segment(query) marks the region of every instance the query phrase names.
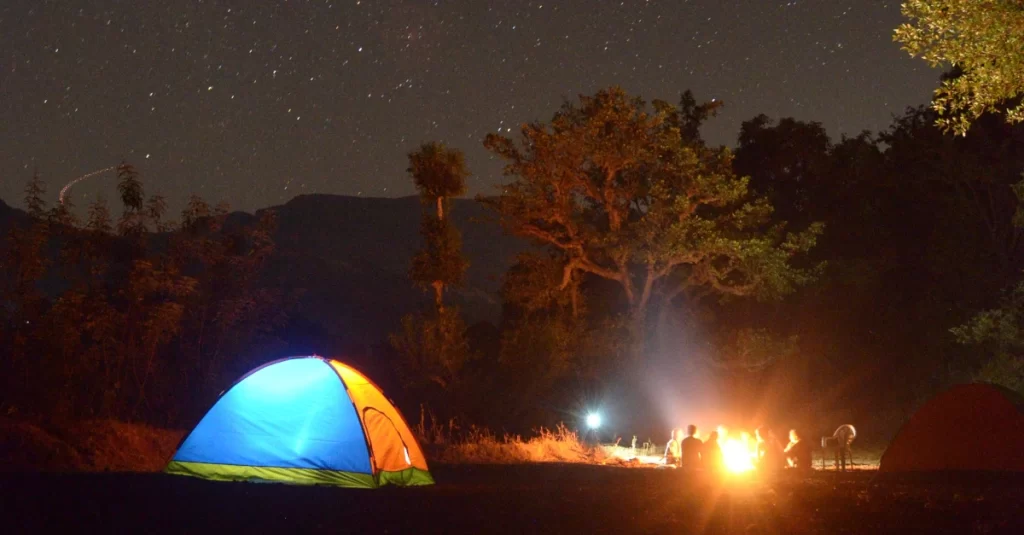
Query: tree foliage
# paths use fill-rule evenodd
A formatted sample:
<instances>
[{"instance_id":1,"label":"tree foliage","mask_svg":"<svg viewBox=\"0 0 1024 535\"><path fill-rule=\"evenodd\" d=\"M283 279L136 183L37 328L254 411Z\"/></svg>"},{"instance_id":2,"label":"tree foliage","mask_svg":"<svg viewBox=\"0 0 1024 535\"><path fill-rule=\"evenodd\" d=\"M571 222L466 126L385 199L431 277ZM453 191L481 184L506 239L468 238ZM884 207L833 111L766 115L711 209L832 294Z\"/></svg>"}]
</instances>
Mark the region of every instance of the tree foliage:
<instances>
[{"instance_id":1,"label":"tree foliage","mask_svg":"<svg viewBox=\"0 0 1024 535\"><path fill-rule=\"evenodd\" d=\"M1024 4L1018 0L908 0L902 4L902 12L910 21L896 29L894 36L911 55L922 58L933 66L951 65L959 71L959 75L948 77L936 91L933 106L940 115L937 122L942 128L963 135L983 113L1005 107L1006 121L1012 123L1024 121L1024 103L1020 100L1024 92Z\"/></svg>"},{"instance_id":2,"label":"tree foliage","mask_svg":"<svg viewBox=\"0 0 1024 535\"><path fill-rule=\"evenodd\" d=\"M170 254L195 281L196 291L190 296L182 324L197 336L177 340L179 365L190 371L182 379L195 379L201 389L226 381L227 364L231 356L243 351L250 340L264 339L274 329L281 326L286 316L286 294L261 284L260 275L276 247L272 237L277 225L274 211L264 211L251 227L238 229L226 229L223 225L228 212L226 204L211 209L200 197L192 195L182 213L182 221L170 244Z\"/></svg>"},{"instance_id":3,"label":"tree foliage","mask_svg":"<svg viewBox=\"0 0 1024 535\"><path fill-rule=\"evenodd\" d=\"M433 288L435 292L435 304L439 307L443 306L443 292L445 288L457 287L461 285L468 262L462 253L461 236L456 227L447 219L439 219L430 214L424 214L421 224L421 235L425 246L415 254L410 270L410 277L420 288Z\"/></svg>"},{"instance_id":4,"label":"tree foliage","mask_svg":"<svg viewBox=\"0 0 1024 535\"><path fill-rule=\"evenodd\" d=\"M720 341L712 358L713 365L731 372L742 372L753 373L762 372L775 363L795 355L799 350L799 336L779 337L766 328L754 328L746 327L733 332L726 340Z\"/></svg>"},{"instance_id":5,"label":"tree foliage","mask_svg":"<svg viewBox=\"0 0 1024 535\"><path fill-rule=\"evenodd\" d=\"M766 196L772 204L778 217L793 224L808 224L820 216L821 205L811 206L820 202L830 189L835 189L838 184L834 179L829 165L832 145L824 128L820 123L805 123L789 118L785 118L776 123L763 114L741 124L737 149L733 165L737 173L750 177L753 190Z\"/></svg>"},{"instance_id":6,"label":"tree foliage","mask_svg":"<svg viewBox=\"0 0 1024 535\"><path fill-rule=\"evenodd\" d=\"M444 289L461 285L468 262L462 253L461 236L447 215L450 208L449 198L465 194L465 179L469 176L462 152L439 143L433 142L422 145L419 150L408 155L410 172L426 209L421 220L421 235L425 246L413 257L410 273L411 280L422 288L433 288L435 297L433 311L409 314L403 317L400 331L390 336L390 343L402 359L401 376L405 384L426 394L430 391L443 398L459 388L460 373L471 356L465 325L458 307L446 306L444 302Z\"/></svg>"},{"instance_id":7,"label":"tree foliage","mask_svg":"<svg viewBox=\"0 0 1024 535\"><path fill-rule=\"evenodd\" d=\"M498 198L486 200L509 231L534 243L503 276L501 321L468 323L457 289L466 266L457 229L452 225L450 196L463 194L467 173L460 153L431 143L410 156L410 172L423 197L422 249L413 259L410 277L435 298L404 318L390 339L396 360L376 359L395 370L408 388L408 400L425 401L448 416L472 415L509 428L557 422L584 397L590 402L611 388L638 398L682 391L688 407L705 383L715 382L726 394L719 402L797 418L797 412L827 411L832 403L859 422L968 376L1021 389L1022 313L1024 123L1009 124L993 113L975 118L965 136L945 136L935 121L947 117L929 106L909 109L882 132L830 139L820 123L757 116L742 124L735 155L701 140L700 125L714 115L721 103L700 103L687 91L677 106L657 100L648 105L613 88L564 106L550 121L525 125L518 140L490 135L486 147L506 160L508 181ZM27 217L17 214L0 247L0 411L145 420L183 426L253 363L242 355L266 355L262 345L287 318L286 294L263 277L268 259L275 255L273 212L241 225L225 203L213 207L194 195L174 222L160 196L146 196L136 170L126 163L119 167L119 190L113 206L98 198L77 222L71 203L47 207L45 185L36 173L23 192ZM630 382L628 373L642 368L625 359L644 350L664 386ZM658 347L630 345L637 332L658 335ZM332 349L315 329L310 347ZM381 310L389 309L386 292L380 292ZM1005 287L1014 288L1001 303L996 299ZM606 404L630 412L618 398Z\"/></svg>"},{"instance_id":8,"label":"tree foliage","mask_svg":"<svg viewBox=\"0 0 1024 535\"><path fill-rule=\"evenodd\" d=\"M1024 395L1024 281L1011 289L999 308L983 311L974 316L967 322L951 330L960 343L973 346L985 352L987 357L976 372L975 379L1002 385Z\"/></svg>"},{"instance_id":9,"label":"tree foliage","mask_svg":"<svg viewBox=\"0 0 1024 535\"><path fill-rule=\"evenodd\" d=\"M441 311L408 315L403 318L400 331L390 336L391 345L404 357L400 372L405 383L410 386L419 388L431 383L442 390L450 390L458 387L461 372L469 357L468 341L465 335L466 326L457 307L447 307Z\"/></svg>"},{"instance_id":10,"label":"tree foliage","mask_svg":"<svg viewBox=\"0 0 1024 535\"><path fill-rule=\"evenodd\" d=\"M432 287L435 292L435 306L443 308L443 293L445 288L460 285L468 263L461 251L461 236L446 216L449 209L448 199L462 195L465 191L465 180L469 175L462 152L456 149L451 149L440 143L433 142L422 145L418 151L409 154L409 171L425 206L436 206L436 216L429 213L424 214L421 225L421 233L425 246L414 258L410 273L411 280L422 287Z\"/></svg>"},{"instance_id":11,"label":"tree foliage","mask_svg":"<svg viewBox=\"0 0 1024 535\"><path fill-rule=\"evenodd\" d=\"M463 153L456 149L451 149L439 142L430 142L422 145L418 151L409 154L409 166L408 171L413 177L414 182L424 202L431 204L436 203L438 207L438 219L444 219L444 209L443 204L444 200L454 197L459 197L465 193L465 182L470 174L466 166Z\"/></svg>"},{"instance_id":12,"label":"tree foliage","mask_svg":"<svg viewBox=\"0 0 1024 535\"><path fill-rule=\"evenodd\" d=\"M137 171L133 165L123 162L116 169L118 180L118 190L123 208L122 214L118 224L118 232L123 236L139 237L145 231L147 222L144 210L144 190Z\"/></svg>"},{"instance_id":13,"label":"tree foliage","mask_svg":"<svg viewBox=\"0 0 1024 535\"><path fill-rule=\"evenodd\" d=\"M580 97L579 104L566 103L550 122L523 125L520 143L496 134L488 135L484 146L507 162L504 173L514 180L502 187L502 195L488 203L497 211L505 228L559 254L562 272L557 288L565 289L582 276L595 276L619 285L640 338L649 306L655 298L667 305L682 295L691 303L707 295L778 297L813 279L814 270L800 267L793 261L812 247L822 228L817 223L802 232L786 233L784 225L771 222L772 209L765 199L750 195L747 178L734 175L731 155L727 149L709 149L701 141L683 136L684 126L703 119L710 111L682 113L678 108L659 101L651 112L639 98L631 97L617 87Z\"/></svg>"},{"instance_id":14,"label":"tree foliage","mask_svg":"<svg viewBox=\"0 0 1024 535\"><path fill-rule=\"evenodd\" d=\"M800 350L787 368L787 381L834 396L830 390L842 383L844 395L888 407L910 402L978 372L982 354L977 347L958 344L948 329L965 323L976 311L992 309L1001 289L1016 282L1024 266L1024 243L1018 222L1020 170L1024 167L1024 124L1009 125L1000 117L988 113L975 121L966 136L947 136L936 124L939 113L925 106L910 108L882 132L830 140L818 124L786 119L755 118L743 124L734 163L738 174L750 175L753 190L770 197L779 214L792 222L824 221L827 229L810 255L830 264L819 283L778 306L750 307L743 305L721 310L716 317L732 329L746 319L777 332L799 335Z\"/></svg>"},{"instance_id":15,"label":"tree foliage","mask_svg":"<svg viewBox=\"0 0 1024 535\"><path fill-rule=\"evenodd\" d=\"M259 330L283 312L278 293L258 287L257 278L272 247L273 216L268 214L255 225L226 233L219 227L226 215L190 212L179 226L165 218L166 204L160 196L144 199L141 180L132 165L124 163L118 169L123 214L115 226L106 203L101 197L89 206L87 223L80 227L67 202L47 210L41 181L35 175L26 189L27 221L15 226L2 248L0 343L5 349L2 403L6 411L43 414L50 417L138 419L165 425L188 421L225 385L220 373L234 353L261 341ZM194 197L191 207L204 204Z\"/></svg>"}]
</instances>

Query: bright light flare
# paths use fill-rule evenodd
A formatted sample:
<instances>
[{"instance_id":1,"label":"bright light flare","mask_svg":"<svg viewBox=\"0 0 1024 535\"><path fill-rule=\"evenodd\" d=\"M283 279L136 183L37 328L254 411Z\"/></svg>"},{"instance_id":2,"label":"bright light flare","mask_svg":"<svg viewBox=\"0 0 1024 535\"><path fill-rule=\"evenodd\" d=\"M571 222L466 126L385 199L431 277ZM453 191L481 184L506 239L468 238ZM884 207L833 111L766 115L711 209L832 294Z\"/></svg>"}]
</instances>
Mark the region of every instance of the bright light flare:
<instances>
[{"instance_id":1,"label":"bright light flare","mask_svg":"<svg viewBox=\"0 0 1024 535\"><path fill-rule=\"evenodd\" d=\"M586 418L586 424L588 428L593 430L599 428L602 422L600 414L596 413L589 413Z\"/></svg>"},{"instance_id":2,"label":"bright light flare","mask_svg":"<svg viewBox=\"0 0 1024 535\"><path fill-rule=\"evenodd\" d=\"M743 441L736 439L729 439L720 445L723 453L723 460L726 470L733 473L743 473L754 469L753 459L754 454Z\"/></svg>"}]
</instances>

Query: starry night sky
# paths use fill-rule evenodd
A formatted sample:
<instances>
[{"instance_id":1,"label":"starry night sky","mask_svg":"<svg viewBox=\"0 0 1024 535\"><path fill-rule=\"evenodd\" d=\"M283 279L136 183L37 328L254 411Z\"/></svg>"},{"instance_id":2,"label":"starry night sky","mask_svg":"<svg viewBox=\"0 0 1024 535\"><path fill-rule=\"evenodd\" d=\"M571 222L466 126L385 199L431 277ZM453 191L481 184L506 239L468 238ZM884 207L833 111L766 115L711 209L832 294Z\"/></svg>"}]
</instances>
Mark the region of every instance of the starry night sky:
<instances>
[{"instance_id":1,"label":"starry night sky","mask_svg":"<svg viewBox=\"0 0 1024 535\"><path fill-rule=\"evenodd\" d=\"M19 205L24 182L37 166L53 197L71 178L127 160L139 166L148 193L163 193L176 211L190 191L247 211L283 202L304 192L388 197L414 194L405 155L424 141L439 140L464 150L472 172L469 194L488 193L500 180L500 164L481 148L484 134L551 117L563 100L615 84L650 101L656 97L676 103L682 90L693 89L698 100L724 100L726 109L703 130L712 143L734 145L740 122L762 113L823 122L832 135L882 129L907 106L927 102L940 74L900 50L890 35L901 20L898 0L636 0L614 1L439 0L197 1L167 0L3 0L0 13L0 199ZM70 197L81 207L101 193L112 201L116 195L113 173L104 173L78 184Z\"/></svg>"}]
</instances>

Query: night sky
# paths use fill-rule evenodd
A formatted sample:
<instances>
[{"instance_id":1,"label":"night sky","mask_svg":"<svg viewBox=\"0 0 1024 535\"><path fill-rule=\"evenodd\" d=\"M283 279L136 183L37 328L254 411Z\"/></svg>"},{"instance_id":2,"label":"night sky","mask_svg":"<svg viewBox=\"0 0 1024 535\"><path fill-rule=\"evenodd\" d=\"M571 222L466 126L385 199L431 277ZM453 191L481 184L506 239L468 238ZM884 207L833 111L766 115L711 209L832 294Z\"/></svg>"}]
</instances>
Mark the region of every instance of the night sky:
<instances>
[{"instance_id":1,"label":"night sky","mask_svg":"<svg viewBox=\"0 0 1024 535\"><path fill-rule=\"evenodd\" d=\"M190 191L247 211L284 202L304 192L386 197L414 194L405 155L423 141L440 140L465 151L471 171L470 194L487 193L500 181L500 164L481 148L485 133L515 131L520 123L549 118L563 100L615 84L648 100L659 98L676 102L683 89L694 89L698 100L724 100L726 109L703 130L710 142L733 145L741 122L761 113L822 122L832 135L885 128L906 106L927 103L939 74L892 43L892 31L901 21L898 1L864 0L669 0L583 1L467 0L221 1L3 0L0 13L0 198L19 206L23 184L37 166L55 199L60 187L77 176L127 160L139 166L148 193L163 193L176 211ZM114 200L114 174L107 172L77 184L70 198L81 207L100 193Z\"/></svg>"}]
</instances>

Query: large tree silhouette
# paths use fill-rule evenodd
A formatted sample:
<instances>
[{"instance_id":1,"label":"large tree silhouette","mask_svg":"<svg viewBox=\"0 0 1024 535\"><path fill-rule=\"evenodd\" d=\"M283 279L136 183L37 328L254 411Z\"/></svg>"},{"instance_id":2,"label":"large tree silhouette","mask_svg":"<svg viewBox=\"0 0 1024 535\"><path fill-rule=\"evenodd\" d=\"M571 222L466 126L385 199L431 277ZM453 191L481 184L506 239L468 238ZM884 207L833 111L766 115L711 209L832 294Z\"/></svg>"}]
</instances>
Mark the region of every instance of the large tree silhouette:
<instances>
[{"instance_id":1,"label":"large tree silhouette","mask_svg":"<svg viewBox=\"0 0 1024 535\"><path fill-rule=\"evenodd\" d=\"M592 276L614 282L621 289L632 324L638 356L643 354L647 314L655 301L665 307L680 297L690 304L708 295L773 297L783 295L811 279L811 271L797 267L792 260L812 247L821 229L817 224L802 232L786 233L782 225L771 221L772 209L765 199L751 196L746 178L734 175L728 150L707 148L700 140L683 136L680 126L689 120L678 108L660 101L653 111L617 87L589 96L581 96L578 104L566 103L550 122L523 125L520 144L500 135L488 135L484 146L507 162L504 173L513 180L502 186L502 194L491 203L508 230L560 254L562 274L557 287L567 289L577 277Z\"/></svg>"}]
</instances>

